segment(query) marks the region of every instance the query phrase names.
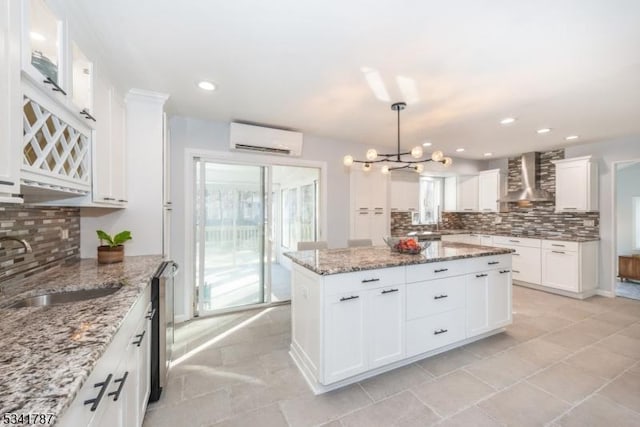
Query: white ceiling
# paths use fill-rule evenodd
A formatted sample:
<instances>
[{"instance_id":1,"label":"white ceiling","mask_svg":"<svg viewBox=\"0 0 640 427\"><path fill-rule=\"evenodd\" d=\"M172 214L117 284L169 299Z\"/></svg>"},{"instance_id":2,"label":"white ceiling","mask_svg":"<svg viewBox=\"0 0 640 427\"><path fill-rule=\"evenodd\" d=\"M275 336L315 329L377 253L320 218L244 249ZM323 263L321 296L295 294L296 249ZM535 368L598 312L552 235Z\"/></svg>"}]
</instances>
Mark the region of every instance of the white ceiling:
<instances>
[{"instance_id":1,"label":"white ceiling","mask_svg":"<svg viewBox=\"0 0 640 427\"><path fill-rule=\"evenodd\" d=\"M467 150L458 157L481 158L483 152L493 152L495 157L567 145L564 136L579 134L578 143L640 133L640 0L559 0L357 1L236 0L232 1L180 0L119 0L83 2L65 1L73 16L83 20L120 85L170 93L170 113L222 121L241 120L297 129L307 133L370 144L395 146L396 118L389 105L395 100L411 103L402 115L403 148L428 140L448 154L460 146ZM389 101L377 99L365 76L378 76L389 96ZM194 84L204 78L219 85L214 93L204 93ZM519 120L508 128L497 123L505 116L515 116ZM544 136L535 133L540 126L554 129Z\"/></svg>"}]
</instances>

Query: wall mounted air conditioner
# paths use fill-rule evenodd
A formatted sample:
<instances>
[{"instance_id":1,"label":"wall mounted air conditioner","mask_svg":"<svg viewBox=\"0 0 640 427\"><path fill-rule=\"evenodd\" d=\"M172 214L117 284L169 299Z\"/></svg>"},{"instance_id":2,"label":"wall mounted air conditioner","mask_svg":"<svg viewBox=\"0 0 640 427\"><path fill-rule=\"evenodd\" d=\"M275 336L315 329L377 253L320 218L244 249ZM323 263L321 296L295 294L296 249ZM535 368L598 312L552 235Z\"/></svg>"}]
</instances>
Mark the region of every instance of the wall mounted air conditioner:
<instances>
[{"instance_id":1,"label":"wall mounted air conditioner","mask_svg":"<svg viewBox=\"0 0 640 427\"><path fill-rule=\"evenodd\" d=\"M240 123L230 123L230 148L233 150L300 157L302 153L303 133L291 131L244 124Z\"/></svg>"}]
</instances>

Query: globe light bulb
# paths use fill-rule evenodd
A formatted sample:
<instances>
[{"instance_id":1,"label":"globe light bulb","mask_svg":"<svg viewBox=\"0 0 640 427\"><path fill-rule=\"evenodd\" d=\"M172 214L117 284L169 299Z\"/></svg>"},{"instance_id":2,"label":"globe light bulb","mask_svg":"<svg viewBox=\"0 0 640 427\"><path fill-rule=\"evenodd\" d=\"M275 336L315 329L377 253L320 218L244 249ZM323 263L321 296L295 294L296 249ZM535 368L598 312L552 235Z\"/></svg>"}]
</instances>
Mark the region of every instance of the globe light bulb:
<instances>
[{"instance_id":1,"label":"globe light bulb","mask_svg":"<svg viewBox=\"0 0 640 427\"><path fill-rule=\"evenodd\" d=\"M417 147L413 147L411 151L411 156L416 159L418 159L422 157L423 155L423 150L421 146L415 146Z\"/></svg>"},{"instance_id":2,"label":"globe light bulb","mask_svg":"<svg viewBox=\"0 0 640 427\"><path fill-rule=\"evenodd\" d=\"M444 156L442 151L438 150L439 151L434 151L432 154L431 159L436 162L439 162L443 160Z\"/></svg>"},{"instance_id":3,"label":"globe light bulb","mask_svg":"<svg viewBox=\"0 0 640 427\"><path fill-rule=\"evenodd\" d=\"M371 170L372 166L370 163L364 163L362 167L363 171L365 172L369 172Z\"/></svg>"},{"instance_id":4,"label":"globe light bulb","mask_svg":"<svg viewBox=\"0 0 640 427\"><path fill-rule=\"evenodd\" d=\"M377 151L374 149L368 149L366 153L366 159L370 161L375 161L378 155Z\"/></svg>"},{"instance_id":5,"label":"globe light bulb","mask_svg":"<svg viewBox=\"0 0 640 427\"><path fill-rule=\"evenodd\" d=\"M422 164L417 164L415 167L415 171L420 174L421 173L424 171L424 165Z\"/></svg>"},{"instance_id":6,"label":"globe light bulb","mask_svg":"<svg viewBox=\"0 0 640 427\"><path fill-rule=\"evenodd\" d=\"M390 173L389 166L386 165L381 168L381 173L385 175L388 175Z\"/></svg>"},{"instance_id":7,"label":"globe light bulb","mask_svg":"<svg viewBox=\"0 0 640 427\"><path fill-rule=\"evenodd\" d=\"M445 167L448 167L452 165L453 162L451 157L445 157L443 163Z\"/></svg>"},{"instance_id":8,"label":"globe light bulb","mask_svg":"<svg viewBox=\"0 0 640 427\"><path fill-rule=\"evenodd\" d=\"M349 155L345 155L343 159L343 164L346 166L352 166L354 162L353 156Z\"/></svg>"}]
</instances>

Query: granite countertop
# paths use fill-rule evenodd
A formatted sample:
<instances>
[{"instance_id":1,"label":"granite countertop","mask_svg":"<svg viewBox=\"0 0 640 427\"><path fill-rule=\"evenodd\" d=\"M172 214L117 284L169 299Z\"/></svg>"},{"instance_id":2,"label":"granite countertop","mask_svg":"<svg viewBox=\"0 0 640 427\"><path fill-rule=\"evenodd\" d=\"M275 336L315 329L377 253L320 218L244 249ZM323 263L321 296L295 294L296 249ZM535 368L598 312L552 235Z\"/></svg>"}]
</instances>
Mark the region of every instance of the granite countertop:
<instances>
[{"instance_id":1,"label":"granite countertop","mask_svg":"<svg viewBox=\"0 0 640 427\"><path fill-rule=\"evenodd\" d=\"M508 249L449 242L435 241L419 255L403 254L392 252L388 246L380 246L333 249L290 252L284 254L294 262L320 275L329 275L357 271L417 264L494 255L511 254L514 250Z\"/></svg>"},{"instance_id":2,"label":"granite countertop","mask_svg":"<svg viewBox=\"0 0 640 427\"><path fill-rule=\"evenodd\" d=\"M408 233L409 235L428 238L437 236L463 234L478 234L495 236L499 236L519 238L527 238L547 240L560 241L586 242L595 241L600 241L599 237L576 236L572 236L552 234L534 234L512 233L493 231L454 229L456 230L436 230L424 232L423 231L413 232L416 234Z\"/></svg>"},{"instance_id":3,"label":"granite countertop","mask_svg":"<svg viewBox=\"0 0 640 427\"><path fill-rule=\"evenodd\" d=\"M141 293L149 284L151 278L162 260L161 256L126 257L123 263L99 266L94 259L79 260L17 281L3 282L0 297L0 380L0 413L46 413L58 416L69 406L118 330L123 320ZM122 283L123 287L112 295L95 299L46 307L2 308L22 298L51 292L83 289L108 286L115 283Z\"/></svg>"}]
</instances>

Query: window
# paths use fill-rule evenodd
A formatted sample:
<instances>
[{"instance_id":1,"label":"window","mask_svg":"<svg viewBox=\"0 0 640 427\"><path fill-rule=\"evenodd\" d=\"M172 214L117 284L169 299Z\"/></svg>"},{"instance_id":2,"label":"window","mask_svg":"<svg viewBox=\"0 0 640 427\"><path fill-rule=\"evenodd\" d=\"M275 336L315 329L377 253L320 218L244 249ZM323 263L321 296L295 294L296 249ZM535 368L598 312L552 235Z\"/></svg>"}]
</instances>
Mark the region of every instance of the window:
<instances>
[{"instance_id":1,"label":"window","mask_svg":"<svg viewBox=\"0 0 640 427\"><path fill-rule=\"evenodd\" d=\"M633 233L633 244L635 250L640 250L640 196L632 197L632 207L633 213L632 211Z\"/></svg>"},{"instance_id":2,"label":"window","mask_svg":"<svg viewBox=\"0 0 640 427\"><path fill-rule=\"evenodd\" d=\"M420 197L419 201L420 205L420 223L425 224L437 224L440 220L440 215L443 204L443 193L444 179L439 177L420 177Z\"/></svg>"}]
</instances>

